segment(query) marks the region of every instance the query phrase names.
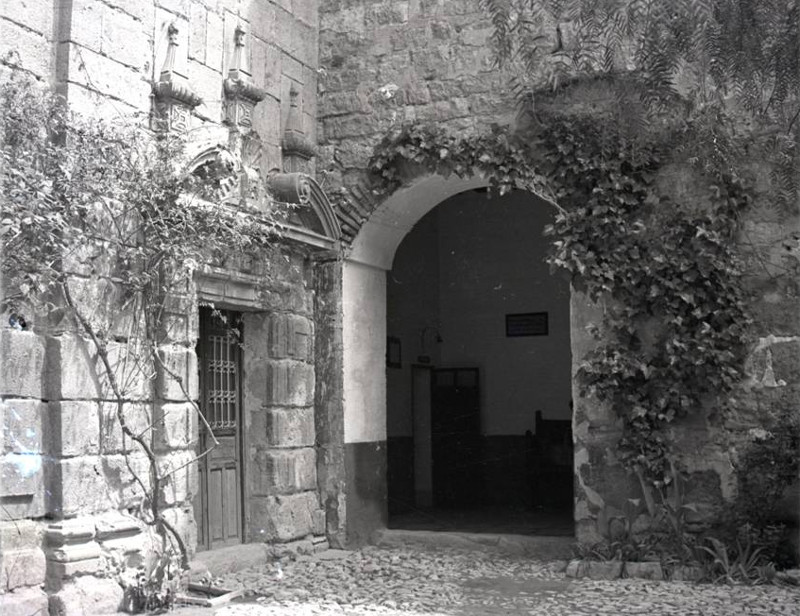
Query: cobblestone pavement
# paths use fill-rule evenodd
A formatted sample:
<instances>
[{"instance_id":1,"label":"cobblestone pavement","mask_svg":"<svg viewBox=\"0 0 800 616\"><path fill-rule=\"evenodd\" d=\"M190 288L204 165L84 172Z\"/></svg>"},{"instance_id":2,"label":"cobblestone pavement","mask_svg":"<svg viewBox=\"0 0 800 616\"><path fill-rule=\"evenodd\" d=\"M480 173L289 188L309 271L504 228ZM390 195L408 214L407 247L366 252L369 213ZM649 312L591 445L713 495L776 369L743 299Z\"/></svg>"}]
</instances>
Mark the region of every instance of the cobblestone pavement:
<instances>
[{"instance_id":1,"label":"cobblestone pavement","mask_svg":"<svg viewBox=\"0 0 800 616\"><path fill-rule=\"evenodd\" d=\"M368 548L357 552L330 552L319 557L285 561L228 575L220 581L227 587L245 587L255 593L247 602L216 608L215 616L348 616L521 615L561 616L607 614L620 615L646 614L650 616L671 615L723 616L754 615L800 615L800 588L771 586L729 586L636 580L596 581L567 579L562 572L565 563L544 563L517 556L441 548L426 550L404 548L390 549Z\"/></svg>"}]
</instances>

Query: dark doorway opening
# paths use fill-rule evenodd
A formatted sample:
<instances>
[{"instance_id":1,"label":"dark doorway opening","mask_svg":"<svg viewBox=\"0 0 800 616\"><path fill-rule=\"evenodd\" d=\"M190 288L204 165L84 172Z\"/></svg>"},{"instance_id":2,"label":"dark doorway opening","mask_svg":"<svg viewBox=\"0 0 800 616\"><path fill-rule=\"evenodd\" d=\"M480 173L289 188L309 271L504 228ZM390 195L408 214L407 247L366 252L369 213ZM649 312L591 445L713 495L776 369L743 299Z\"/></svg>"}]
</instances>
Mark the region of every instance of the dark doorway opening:
<instances>
[{"instance_id":1,"label":"dark doorway opening","mask_svg":"<svg viewBox=\"0 0 800 616\"><path fill-rule=\"evenodd\" d=\"M242 543L243 531L241 400L242 367L241 354L241 314L229 311L219 311L202 308L200 314L200 333L197 348L200 390L200 407L210 427L199 426L198 454L208 451L213 442L212 435L219 443L198 462L200 492L195 501L195 516L198 528L198 550L213 549Z\"/></svg>"},{"instance_id":2,"label":"dark doorway opening","mask_svg":"<svg viewBox=\"0 0 800 616\"><path fill-rule=\"evenodd\" d=\"M387 364L387 422L389 521L390 528L552 535L574 534L571 414L571 368L568 282L549 276L542 230L550 215L545 206L523 192L487 201L485 195L468 191L446 200L418 222L401 244L387 278L387 332L396 350ZM509 330L508 315L516 319ZM521 319L532 314L539 320Z\"/></svg>"}]
</instances>

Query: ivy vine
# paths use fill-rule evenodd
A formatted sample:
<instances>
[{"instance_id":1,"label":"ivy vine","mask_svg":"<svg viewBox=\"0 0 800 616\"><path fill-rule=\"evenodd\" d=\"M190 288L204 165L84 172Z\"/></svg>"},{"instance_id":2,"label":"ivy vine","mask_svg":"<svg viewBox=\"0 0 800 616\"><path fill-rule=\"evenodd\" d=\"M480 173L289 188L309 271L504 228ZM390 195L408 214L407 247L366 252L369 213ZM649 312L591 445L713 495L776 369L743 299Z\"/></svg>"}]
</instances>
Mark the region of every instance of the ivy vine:
<instances>
[{"instance_id":1,"label":"ivy vine","mask_svg":"<svg viewBox=\"0 0 800 616\"><path fill-rule=\"evenodd\" d=\"M734 237L739 212L751 201L747 179L737 170L735 134L724 132L710 143L701 137L702 117L673 118L633 141L612 123L568 112L548 113L529 134L516 134L495 125L485 134L456 136L437 126L407 125L386 136L375 151L370 168L386 192L398 187L409 163L446 175L483 175L501 194L515 188L526 189L558 206L554 221L544 232L553 239L548 263L569 273L574 286L605 306L603 320L594 330L597 346L582 360L578 375L583 395L592 395L615 410L624 427L617 451L624 466L657 488L672 482L670 427L681 418L721 403L742 379L750 324ZM684 160L696 163L694 169L705 176L708 194L692 203L674 203L658 188L657 177L680 142ZM712 143L713 153L698 151Z\"/></svg>"}]
</instances>

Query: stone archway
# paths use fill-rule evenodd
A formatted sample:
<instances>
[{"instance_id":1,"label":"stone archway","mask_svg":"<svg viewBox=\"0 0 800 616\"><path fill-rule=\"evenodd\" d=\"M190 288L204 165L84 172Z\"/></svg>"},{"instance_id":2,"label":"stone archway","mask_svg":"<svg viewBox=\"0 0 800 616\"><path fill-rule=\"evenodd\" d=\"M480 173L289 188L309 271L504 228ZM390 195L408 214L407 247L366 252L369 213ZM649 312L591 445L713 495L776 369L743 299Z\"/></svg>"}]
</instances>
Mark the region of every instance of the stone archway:
<instances>
[{"instance_id":1,"label":"stone archway","mask_svg":"<svg viewBox=\"0 0 800 616\"><path fill-rule=\"evenodd\" d=\"M387 272L391 269L397 248L415 224L440 203L457 194L488 186L488 181L477 176L466 179L433 175L422 175L415 178L386 198L373 212L358 232L344 261L342 275L343 405L345 460L347 483L347 537L351 544L365 543L375 530L385 527L388 519L387 498L387 461L386 304Z\"/></svg>"}]
</instances>

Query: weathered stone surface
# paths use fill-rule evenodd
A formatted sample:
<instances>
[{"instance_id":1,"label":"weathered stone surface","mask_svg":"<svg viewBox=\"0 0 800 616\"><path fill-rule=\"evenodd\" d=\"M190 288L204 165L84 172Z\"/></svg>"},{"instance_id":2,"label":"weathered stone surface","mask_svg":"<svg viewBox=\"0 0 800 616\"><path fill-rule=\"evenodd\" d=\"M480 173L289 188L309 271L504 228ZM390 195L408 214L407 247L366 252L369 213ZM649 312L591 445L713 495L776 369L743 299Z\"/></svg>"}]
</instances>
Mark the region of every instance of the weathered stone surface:
<instances>
[{"instance_id":1,"label":"weathered stone surface","mask_svg":"<svg viewBox=\"0 0 800 616\"><path fill-rule=\"evenodd\" d=\"M288 409L274 408L265 411L266 431L267 443L273 447L308 447L315 443L314 408L294 408Z\"/></svg>"},{"instance_id":2,"label":"weathered stone surface","mask_svg":"<svg viewBox=\"0 0 800 616\"><path fill-rule=\"evenodd\" d=\"M0 357L3 367L3 377L0 381L0 395L7 397L37 398L43 398L43 385L42 380L44 369L45 346L41 337L32 332L15 330L4 328L0 331Z\"/></svg>"},{"instance_id":3,"label":"weathered stone surface","mask_svg":"<svg viewBox=\"0 0 800 616\"><path fill-rule=\"evenodd\" d=\"M39 588L20 588L13 592L9 592L0 596L0 606L3 616L21 616L42 615L47 614L48 608L48 595Z\"/></svg>"},{"instance_id":4,"label":"weathered stone surface","mask_svg":"<svg viewBox=\"0 0 800 616\"><path fill-rule=\"evenodd\" d=\"M0 425L3 437L1 452L16 453L43 453L45 445L43 431L46 423L47 405L35 400L27 400L12 399L0 401Z\"/></svg>"},{"instance_id":5,"label":"weathered stone surface","mask_svg":"<svg viewBox=\"0 0 800 616\"><path fill-rule=\"evenodd\" d=\"M65 48L65 52L59 55L58 59L62 64L69 62L69 66L77 66L83 64L84 69L80 71L74 70L69 72L69 80L88 89L93 90L102 95L124 100L129 105L136 109L144 111L148 109L151 88L146 79L146 75L142 72L143 66L132 68L101 54L71 43L61 43ZM142 57L142 64L146 58Z\"/></svg>"},{"instance_id":6,"label":"weathered stone surface","mask_svg":"<svg viewBox=\"0 0 800 616\"><path fill-rule=\"evenodd\" d=\"M92 401L63 401L49 403L49 415L50 421L52 453L67 457L98 454L100 446L100 404Z\"/></svg>"},{"instance_id":7,"label":"weathered stone surface","mask_svg":"<svg viewBox=\"0 0 800 616\"><path fill-rule=\"evenodd\" d=\"M141 521L129 514L118 511L110 511L93 518L95 528L96 536L99 541L107 541L122 536L136 535L140 533L143 525Z\"/></svg>"},{"instance_id":8,"label":"weathered stone surface","mask_svg":"<svg viewBox=\"0 0 800 616\"><path fill-rule=\"evenodd\" d=\"M70 616L74 614L93 615L106 615L116 613L121 605L123 597L123 591L120 585L111 580L92 577L78 577L56 593L50 596L49 607L51 616Z\"/></svg>"},{"instance_id":9,"label":"weathered stone surface","mask_svg":"<svg viewBox=\"0 0 800 616\"><path fill-rule=\"evenodd\" d=\"M117 402L102 402L100 409L100 431L101 453L108 454L128 452L136 450L140 447L130 436L124 436L118 415L118 409ZM153 424L151 404L143 403L124 402L122 408L122 414L126 425L134 435L150 438Z\"/></svg>"},{"instance_id":10,"label":"weathered stone surface","mask_svg":"<svg viewBox=\"0 0 800 616\"><path fill-rule=\"evenodd\" d=\"M162 485L162 497L165 503L170 506L183 503L191 500L193 496L199 492L197 465L192 462L195 456L194 452L190 451L173 452L163 457L159 462L160 473L165 479Z\"/></svg>"},{"instance_id":11,"label":"weathered stone surface","mask_svg":"<svg viewBox=\"0 0 800 616\"><path fill-rule=\"evenodd\" d=\"M9 590L26 586L37 586L44 583L46 563L44 553L39 547L15 550L3 550L0 554L0 578L3 588Z\"/></svg>"},{"instance_id":12,"label":"weathered stone surface","mask_svg":"<svg viewBox=\"0 0 800 616\"><path fill-rule=\"evenodd\" d=\"M342 358L342 294L342 263L334 262L318 265L314 272L315 310L317 317L315 332L315 361L320 371L317 375L318 384L315 389L314 420L317 432L317 469L320 498L326 514L326 534L334 547L343 547L346 543L345 497L344 493L346 480L344 442L344 424L342 403L343 381Z\"/></svg>"},{"instance_id":13,"label":"weathered stone surface","mask_svg":"<svg viewBox=\"0 0 800 616\"><path fill-rule=\"evenodd\" d=\"M194 446L196 440L198 416L194 406L188 402L157 405L155 414L156 418L155 434L156 446L165 450L190 448Z\"/></svg>"},{"instance_id":14,"label":"weathered stone surface","mask_svg":"<svg viewBox=\"0 0 800 616\"><path fill-rule=\"evenodd\" d=\"M159 356L164 365L158 369L157 386L157 394L160 399L167 401L176 401L183 402L189 399L196 399L198 395L198 380L197 357L194 351L180 347L164 347L159 350Z\"/></svg>"},{"instance_id":15,"label":"weathered stone surface","mask_svg":"<svg viewBox=\"0 0 800 616\"><path fill-rule=\"evenodd\" d=\"M153 18L147 19L144 23L137 18L124 12L108 7L103 7L102 28L99 52L106 54L123 65L144 71L152 58L151 45L152 30L149 29ZM73 20L73 29L76 23L84 20ZM122 40L126 44L119 44Z\"/></svg>"},{"instance_id":16,"label":"weathered stone surface","mask_svg":"<svg viewBox=\"0 0 800 616\"><path fill-rule=\"evenodd\" d=\"M72 334L64 334L47 338L47 393L50 400L113 399L115 395L104 363L99 356L91 341ZM120 393L126 399L143 399L149 395L149 381L136 360L136 349L130 349L123 343L112 342L107 345L108 362Z\"/></svg>"},{"instance_id":17,"label":"weathered stone surface","mask_svg":"<svg viewBox=\"0 0 800 616\"><path fill-rule=\"evenodd\" d=\"M3 3L0 7L0 16L16 23L25 28L47 37L51 36L53 15L49 3L43 0L21 0L17 3Z\"/></svg>"},{"instance_id":18,"label":"weathered stone surface","mask_svg":"<svg viewBox=\"0 0 800 616\"><path fill-rule=\"evenodd\" d=\"M621 561L610 561L606 562L592 561L586 562L586 577L596 580L612 580L621 577L624 563Z\"/></svg>"},{"instance_id":19,"label":"weathered stone surface","mask_svg":"<svg viewBox=\"0 0 800 616\"><path fill-rule=\"evenodd\" d=\"M290 358L307 361L311 358L313 351L313 326L311 321L306 317L288 314L275 314L270 317L269 344L269 356L274 359Z\"/></svg>"},{"instance_id":20,"label":"weathered stone surface","mask_svg":"<svg viewBox=\"0 0 800 616\"><path fill-rule=\"evenodd\" d=\"M42 78L47 78L51 70L51 54L46 35L38 33L5 18L0 18L0 57L7 58L9 63L23 68ZM8 4L9 7L16 8L16 4Z\"/></svg>"},{"instance_id":21,"label":"weathered stone surface","mask_svg":"<svg viewBox=\"0 0 800 616\"><path fill-rule=\"evenodd\" d=\"M304 537L311 534L313 530L313 512L320 508L315 494L307 492L299 494L275 496L251 499L251 511L253 527L258 530L263 540L284 542Z\"/></svg>"},{"instance_id":22,"label":"weathered stone surface","mask_svg":"<svg viewBox=\"0 0 800 616\"><path fill-rule=\"evenodd\" d=\"M124 508L137 506L143 497L142 488L129 469L131 468L145 485L149 485L149 465L143 453L134 453L129 455L83 456L53 462L54 470L51 480L49 509L58 515L71 516L83 513L92 513L118 507Z\"/></svg>"},{"instance_id":23,"label":"weathered stone surface","mask_svg":"<svg viewBox=\"0 0 800 616\"><path fill-rule=\"evenodd\" d=\"M316 455L313 448L285 450L261 450L257 453L255 461L258 471L255 476L254 495L265 495L290 493L316 489Z\"/></svg>"},{"instance_id":24,"label":"weathered stone surface","mask_svg":"<svg viewBox=\"0 0 800 616\"><path fill-rule=\"evenodd\" d=\"M45 459L42 453L7 453L0 458L0 474L2 478L3 496L9 496L28 497L32 500L37 500L36 496L40 496L44 489L44 469ZM36 515L31 510L29 514Z\"/></svg>"},{"instance_id":25,"label":"weathered stone surface","mask_svg":"<svg viewBox=\"0 0 800 616\"><path fill-rule=\"evenodd\" d=\"M279 406L308 406L313 402L315 380L314 369L312 365L292 360L283 360L281 361L271 361L267 363L267 404Z\"/></svg>"},{"instance_id":26,"label":"weathered stone surface","mask_svg":"<svg viewBox=\"0 0 800 616\"><path fill-rule=\"evenodd\" d=\"M197 545L197 527L191 507L182 506L165 509L163 513L165 519L169 522L182 538L191 556L194 552Z\"/></svg>"},{"instance_id":27,"label":"weathered stone surface","mask_svg":"<svg viewBox=\"0 0 800 616\"><path fill-rule=\"evenodd\" d=\"M653 580L664 580L664 574L663 569L660 562L625 562L624 573L625 577Z\"/></svg>"},{"instance_id":28,"label":"weathered stone surface","mask_svg":"<svg viewBox=\"0 0 800 616\"><path fill-rule=\"evenodd\" d=\"M99 456L87 456L66 459L54 462L55 472L52 481L50 508L56 515L72 516L82 513L90 513L108 508L108 488L103 471L103 462Z\"/></svg>"},{"instance_id":29,"label":"weathered stone surface","mask_svg":"<svg viewBox=\"0 0 800 616\"><path fill-rule=\"evenodd\" d=\"M570 578L574 578L578 579L586 576L587 566L588 565L587 561L581 560L576 559L576 560L569 561L565 573L566 576Z\"/></svg>"}]
</instances>

